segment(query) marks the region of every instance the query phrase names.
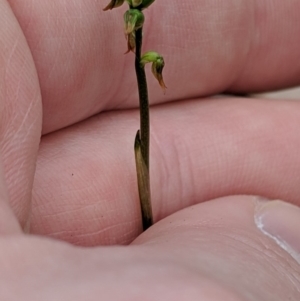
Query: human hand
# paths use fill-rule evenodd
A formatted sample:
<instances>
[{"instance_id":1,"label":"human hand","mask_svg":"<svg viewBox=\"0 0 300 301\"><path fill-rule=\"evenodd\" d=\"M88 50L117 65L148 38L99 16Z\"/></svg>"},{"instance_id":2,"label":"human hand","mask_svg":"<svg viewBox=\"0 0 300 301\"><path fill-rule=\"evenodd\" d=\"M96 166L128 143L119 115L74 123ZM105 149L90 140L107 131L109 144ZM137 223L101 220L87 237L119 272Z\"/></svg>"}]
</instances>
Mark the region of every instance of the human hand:
<instances>
[{"instance_id":1,"label":"human hand","mask_svg":"<svg viewBox=\"0 0 300 301\"><path fill-rule=\"evenodd\" d=\"M297 2L282 3L278 0L272 8L261 3L259 8L251 1L227 1L223 3L174 1L170 4L159 1L145 12L152 21L150 29L146 22L147 40L144 48L152 47L164 54L166 65L164 77L168 88L167 95L163 96L154 79L149 77L150 101L162 105L151 107L151 176L153 208L156 225L140 236L141 226L133 152L134 135L138 127L137 95L132 55L121 55L126 49L122 29L122 8L109 15L101 12L107 1L42 1L10 1L12 12L5 1L0 2L2 26L0 31L1 49L1 141L3 173L6 181L1 180L1 257L3 262L0 275L2 300L169 300L280 300L299 300L300 272L296 251L290 255L256 227L254 215L261 201L252 196L232 196L242 194L263 196L270 199L278 198L299 205L299 149L298 121L300 116L298 102L229 97L198 98L226 91L242 93L287 87L299 83L300 64L298 60L300 40ZM31 216L31 233L55 238L83 246L129 244L133 246L84 249L41 237L22 235L19 226L26 227ZM288 230L290 240L297 241L298 213L286 215L290 207L283 207L280 225ZM41 127L45 134L38 149ZM31 193L34 174L35 178L32 197Z\"/></svg>"}]
</instances>

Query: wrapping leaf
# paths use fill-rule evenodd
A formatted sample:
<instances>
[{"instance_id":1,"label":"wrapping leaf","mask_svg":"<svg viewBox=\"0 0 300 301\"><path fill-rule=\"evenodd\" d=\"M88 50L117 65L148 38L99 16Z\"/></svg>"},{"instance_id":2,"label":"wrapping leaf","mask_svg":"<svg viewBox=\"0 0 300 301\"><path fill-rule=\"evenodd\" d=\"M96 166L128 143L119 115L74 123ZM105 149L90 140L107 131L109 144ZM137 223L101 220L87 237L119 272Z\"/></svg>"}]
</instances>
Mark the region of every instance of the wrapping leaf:
<instances>
[{"instance_id":1,"label":"wrapping leaf","mask_svg":"<svg viewBox=\"0 0 300 301\"><path fill-rule=\"evenodd\" d=\"M126 35L127 41L127 48L128 48L126 52L124 53L126 54L130 52L130 51L134 52L136 44L135 39L135 33L133 32L131 33Z\"/></svg>"}]
</instances>

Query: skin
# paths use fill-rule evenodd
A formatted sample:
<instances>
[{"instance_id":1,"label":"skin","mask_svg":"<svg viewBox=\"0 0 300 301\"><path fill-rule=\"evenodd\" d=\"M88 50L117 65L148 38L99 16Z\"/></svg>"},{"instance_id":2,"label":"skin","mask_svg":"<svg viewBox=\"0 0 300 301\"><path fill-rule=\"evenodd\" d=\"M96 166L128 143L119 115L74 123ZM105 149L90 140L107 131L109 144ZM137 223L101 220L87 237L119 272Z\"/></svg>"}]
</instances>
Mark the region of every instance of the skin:
<instances>
[{"instance_id":1,"label":"skin","mask_svg":"<svg viewBox=\"0 0 300 301\"><path fill-rule=\"evenodd\" d=\"M293 258L270 238L257 229L254 222L255 207L260 200L256 195L271 199L281 199L299 206L300 138L299 134L300 102L284 100L269 100L228 96L209 97L225 91L231 93L250 93L282 88L300 84L300 20L298 16L300 2L234 0L226 1L173 1L169 5L160 0L144 12L146 16L144 50L155 48L165 59L164 77L168 89L165 97L149 71L149 87L151 102L151 184L155 225L142 235L133 151L133 141L138 125L137 93L132 54L122 56L127 47L122 31L122 9L102 13L107 1L0 0L0 124L1 138L0 185L0 300L147 300L202 300L206 301L299 300L300 284L300 266Z\"/></svg>"}]
</instances>

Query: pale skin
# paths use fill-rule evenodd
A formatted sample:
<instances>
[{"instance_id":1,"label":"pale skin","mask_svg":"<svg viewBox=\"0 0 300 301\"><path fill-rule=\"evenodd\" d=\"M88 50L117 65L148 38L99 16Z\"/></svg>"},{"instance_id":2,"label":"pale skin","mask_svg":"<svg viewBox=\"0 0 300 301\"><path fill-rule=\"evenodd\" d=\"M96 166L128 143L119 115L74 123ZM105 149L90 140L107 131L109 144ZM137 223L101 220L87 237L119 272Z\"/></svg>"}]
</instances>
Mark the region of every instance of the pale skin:
<instances>
[{"instance_id":1,"label":"pale skin","mask_svg":"<svg viewBox=\"0 0 300 301\"><path fill-rule=\"evenodd\" d=\"M151 110L151 147L150 156L152 197L155 225L142 235L133 150L134 137L138 126L138 104L132 54L124 55L126 44L122 30L122 8L109 13L102 12L108 1L78 0L74 1L0 0L0 125L1 136L0 219L0 300L57 300L147 300L200 301L299 300L300 282L300 266L293 258L270 238L258 230L254 223L253 211L259 195L269 199L281 199L299 206L300 137L299 132L300 102L281 100L274 101L230 96L211 98L204 97L225 91L233 93L248 93L300 84L300 1L256 1L244 0L216 1L156 1L146 12L145 49L154 49L163 54L166 63L164 78L168 88L165 97L148 69ZM116 244L128 246L99 247Z\"/></svg>"}]
</instances>

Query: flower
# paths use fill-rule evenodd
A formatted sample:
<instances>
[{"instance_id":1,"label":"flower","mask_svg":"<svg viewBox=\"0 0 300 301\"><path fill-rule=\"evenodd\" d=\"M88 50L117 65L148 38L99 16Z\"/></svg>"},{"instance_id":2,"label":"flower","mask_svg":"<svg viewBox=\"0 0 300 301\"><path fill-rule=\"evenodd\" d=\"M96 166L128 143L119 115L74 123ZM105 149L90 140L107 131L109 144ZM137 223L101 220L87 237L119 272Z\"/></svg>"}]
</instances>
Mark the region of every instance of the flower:
<instances>
[{"instance_id":1,"label":"flower","mask_svg":"<svg viewBox=\"0 0 300 301\"><path fill-rule=\"evenodd\" d=\"M164 92L165 92L166 88L167 88L163 80L162 72L165 64L162 56L156 52L152 51L148 52L146 52L141 58L141 66L143 67L148 63L152 63L152 72L154 76L158 81Z\"/></svg>"},{"instance_id":2,"label":"flower","mask_svg":"<svg viewBox=\"0 0 300 301\"><path fill-rule=\"evenodd\" d=\"M132 7L136 7L142 4L143 0L130 0L129 3Z\"/></svg>"},{"instance_id":3,"label":"flower","mask_svg":"<svg viewBox=\"0 0 300 301\"><path fill-rule=\"evenodd\" d=\"M143 0L141 5L141 9L144 9L150 6L155 0Z\"/></svg>"},{"instance_id":4,"label":"flower","mask_svg":"<svg viewBox=\"0 0 300 301\"><path fill-rule=\"evenodd\" d=\"M150 6L155 0L126 0L130 6L130 7L137 8L141 10L142 10Z\"/></svg>"},{"instance_id":5,"label":"flower","mask_svg":"<svg viewBox=\"0 0 300 301\"><path fill-rule=\"evenodd\" d=\"M125 34L129 34L142 27L144 22L144 15L140 10L136 9L130 9L125 12L124 16L125 30Z\"/></svg>"},{"instance_id":6,"label":"flower","mask_svg":"<svg viewBox=\"0 0 300 301\"><path fill-rule=\"evenodd\" d=\"M112 10L114 8L116 8L120 6L124 3L125 0L111 0L111 1L103 10L103 11Z\"/></svg>"}]
</instances>

